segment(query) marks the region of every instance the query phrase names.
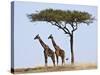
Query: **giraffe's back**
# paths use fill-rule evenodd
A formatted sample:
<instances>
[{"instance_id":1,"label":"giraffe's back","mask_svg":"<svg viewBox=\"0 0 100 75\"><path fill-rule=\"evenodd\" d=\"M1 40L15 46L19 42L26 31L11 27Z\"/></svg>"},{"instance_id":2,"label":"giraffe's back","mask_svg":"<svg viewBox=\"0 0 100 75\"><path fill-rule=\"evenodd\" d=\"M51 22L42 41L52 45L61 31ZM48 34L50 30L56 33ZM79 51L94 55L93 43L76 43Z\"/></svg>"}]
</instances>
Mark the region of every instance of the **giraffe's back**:
<instances>
[{"instance_id":1,"label":"giraffe's back","mask_svg":"<svg viewBox=\"0 0 100 75\"><path fill-rule=\"evenodd\" d=\"M49 48L48 49L48 56L53 56L54 55L54 51Z\"/></svg>"},{"instance_id":2,"label":"giraffe's back","mask_svg":"<svg viewBox=\"0 0 100 75\"><path fill-rule=\"evenodd\" d=\"M59 55L61 56L65 56L65 54L64 50L59 50Z\"/></svg>"}]
</instances>

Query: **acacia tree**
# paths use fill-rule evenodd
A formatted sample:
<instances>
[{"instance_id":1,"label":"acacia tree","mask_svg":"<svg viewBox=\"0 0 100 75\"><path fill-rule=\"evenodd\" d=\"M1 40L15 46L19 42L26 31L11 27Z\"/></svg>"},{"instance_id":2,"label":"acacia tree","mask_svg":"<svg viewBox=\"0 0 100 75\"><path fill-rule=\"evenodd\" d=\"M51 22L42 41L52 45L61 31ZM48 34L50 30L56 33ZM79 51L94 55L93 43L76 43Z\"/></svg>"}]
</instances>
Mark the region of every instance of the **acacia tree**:
<instances>
[{"instance_id":1,"label":"acacia tree","mask_svg":"<svg viewBox=\"0 0 100 75\"><path fill-rule=\"evenodd\" d=\"M52 9L44 9L46 10L41 10L40 12L29 14L28 16L32 23L33 22L38 21L45 22L43 21L50 23L51 23L51 25L55 26L62 30L67 36L68 34L70 38L70 42L71 56L71 62L73 65L74 61L74 56L73 45L73 41L74 33L77 29L79 24L80 25L82 23L89 25L89 24L93 22L94 18L92 15L87 12L75 11L76 10L70 11L71 10L64 11L66 10L62 10L54 9L56 10Z\"/></svg>"}]
</instances>

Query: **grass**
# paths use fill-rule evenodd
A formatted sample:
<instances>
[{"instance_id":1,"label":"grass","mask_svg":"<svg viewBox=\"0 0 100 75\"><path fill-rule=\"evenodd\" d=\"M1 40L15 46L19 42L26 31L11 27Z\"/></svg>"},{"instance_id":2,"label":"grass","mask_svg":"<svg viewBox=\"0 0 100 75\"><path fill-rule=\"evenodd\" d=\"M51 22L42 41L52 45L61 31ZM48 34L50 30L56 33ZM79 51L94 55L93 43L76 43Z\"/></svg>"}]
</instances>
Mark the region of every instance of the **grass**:
<instances>
[{"instance_id":1,"label":"grass","mask_svg":"<svg viewBox=\"0 0 100 75\"><path fill-rule=\"evenodd\" d=\"M60 66L54 66L56 67L50 66L46 67L42 66L38 66L34 68L19 68L15 69L15 73L34 73L45 72L49 72L62 71L66 71L79 70L84 70L88 69L86 70L92 69L96 69L97 67L97 65L96 64L92 64L88 63L89 64L78 64L70 65L72 64L67 64L63 66L59 65Z\"/></svg>"}]
</instances>

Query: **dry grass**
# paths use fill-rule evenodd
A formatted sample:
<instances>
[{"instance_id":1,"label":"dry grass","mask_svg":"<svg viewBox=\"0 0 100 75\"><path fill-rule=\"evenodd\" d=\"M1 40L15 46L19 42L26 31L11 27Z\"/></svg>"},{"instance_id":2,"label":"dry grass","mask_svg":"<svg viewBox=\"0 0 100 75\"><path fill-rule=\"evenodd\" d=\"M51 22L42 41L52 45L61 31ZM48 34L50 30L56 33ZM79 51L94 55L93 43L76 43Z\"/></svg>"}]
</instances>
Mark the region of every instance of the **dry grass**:
<instances>
[{"instance_id":1,"label":"dry grass","mask_svg":"<svg viewBox=\"0 0 100 75\"><path fill-rule=\"evenodd\" d=\"M67 64L63 66L55 66L57 67L49 66L47 67L41 66L33 68L22 68L18 69L20 68L15 69L15 73L35 73L44 72L48 72L61 71L65 71L78 70L92 69L96 69L97 67L97 65L95 64L78 64L70 65L72 64Z\"/></svg>"}]
</instances>

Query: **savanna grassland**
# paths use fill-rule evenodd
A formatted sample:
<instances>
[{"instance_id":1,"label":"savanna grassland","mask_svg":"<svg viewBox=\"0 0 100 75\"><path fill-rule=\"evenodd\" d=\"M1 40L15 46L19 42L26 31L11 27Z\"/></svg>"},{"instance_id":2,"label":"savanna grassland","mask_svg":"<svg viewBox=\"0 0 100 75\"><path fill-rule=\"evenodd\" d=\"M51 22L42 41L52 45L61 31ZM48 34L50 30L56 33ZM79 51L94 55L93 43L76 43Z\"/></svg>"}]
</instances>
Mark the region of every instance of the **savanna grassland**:
<instances>
[{"instance_id":1,"label":"savanna grassland","mask_svg":"<svg viewBox=\"0 0 100 75\"><path fill-rule=\"evenodd\" d=\"M96 69L97 67L97 65L95 64L88 63L84 64L72 64L74 65L70 64L67 64L63 66L59 65L60 66L54 66L56 67L50 66L46 67L42 66L38 66L34 68L16 68L14 73L34 73L45 72L49 72L62 71L66 71L79 70L83 70Z\"/></svg>"}]
</instances>

